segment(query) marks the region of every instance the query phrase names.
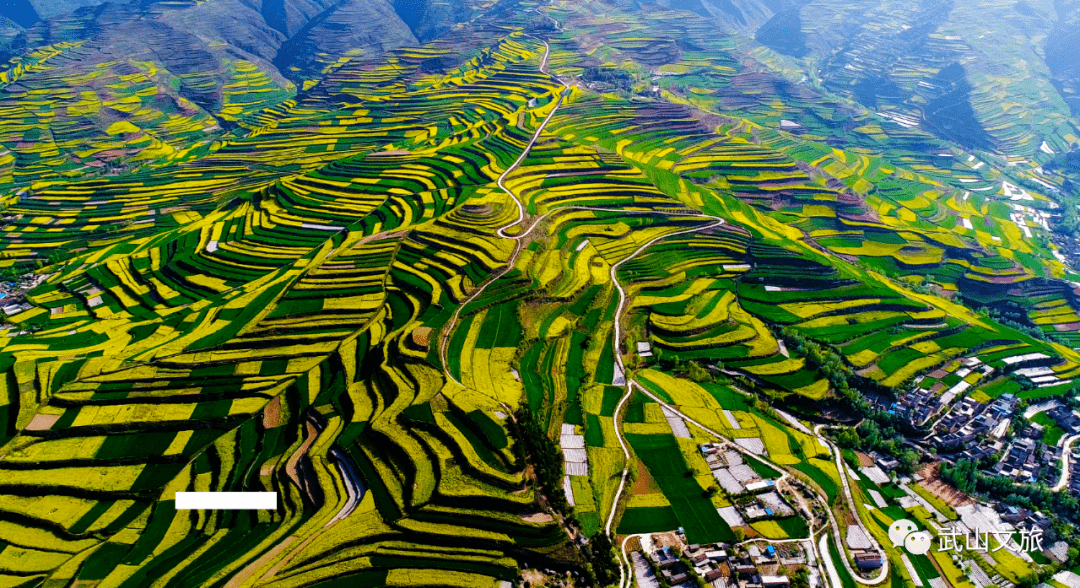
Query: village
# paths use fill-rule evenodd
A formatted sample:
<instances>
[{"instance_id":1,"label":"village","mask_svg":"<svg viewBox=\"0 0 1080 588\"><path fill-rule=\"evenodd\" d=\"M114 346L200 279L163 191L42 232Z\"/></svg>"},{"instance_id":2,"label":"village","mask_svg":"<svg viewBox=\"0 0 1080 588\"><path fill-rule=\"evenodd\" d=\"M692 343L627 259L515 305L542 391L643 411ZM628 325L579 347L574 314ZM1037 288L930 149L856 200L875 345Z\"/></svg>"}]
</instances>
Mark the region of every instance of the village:
<instances>
[{"instance_id":1,"label":"village","mask_svg":"<svg viewBox=\"0 0 1080 588\"><path fill-rule=\"evenodd\" d=\"M785 542L774 545L767 540L757 539L739 543L685 544L685 534L678 532L636 536L636 549L630 551L631 562L639 588L671 588L677 586L697 588L704 584L718 588L786 588L790 586L808 586L808 565L815 562L810 540Z\"/></svg>"},{"instance_id":2,"label":"village","mask_svg":"<svg viewBox=\"0 0 1080 588\"><path fill-rule=\"evenodd\" d=\"M819 557L815 550L813 533L806 539L772 540L760 537L726 542L699 544L688 543L684 529L672 532L631 536L627 549L639 588L697 588L707 585L716 588L763 588L809 587L820 584ZM823 525L829 518L811 490L801 482L790 478L779 480L764 479L747 463L748 459L730 443L701 443L699 449L721 490L733 504L716 509L724 521L742 537L751 522L799 515L812 527ZM871 573L883 565L882 558L857 526L850 526L848 533L848 545L860 573Z\"/></svg>"},{"instance_id":3,"label":"village","mask_svg":"<svg viewBox=\"0 0 1080 588\"><path fill-rule=\"evenodd\" d=\"M1020 483L1042 483L1058 490L1066 488L1074 492L1080 491L1080 475L1070 475L1078 466L1073 443L1080 434L1080 412L1057 399L1027 405L1013 392L1003 393L993 398L975 390L980 386L1003 374L1019 376L1036 389L1067 384L1045 363L1049 358L1040 352L1002 357L995 362L987 362L978 355L963 357L914 380L910 389L899 394L894 402L881 398L875 399L876 408L887 411L925 433L924 437L912 440L912 446L927 454L954 462L961 459L974 460L987 474L1006 476Z\"/></svg>"}]
</instances>

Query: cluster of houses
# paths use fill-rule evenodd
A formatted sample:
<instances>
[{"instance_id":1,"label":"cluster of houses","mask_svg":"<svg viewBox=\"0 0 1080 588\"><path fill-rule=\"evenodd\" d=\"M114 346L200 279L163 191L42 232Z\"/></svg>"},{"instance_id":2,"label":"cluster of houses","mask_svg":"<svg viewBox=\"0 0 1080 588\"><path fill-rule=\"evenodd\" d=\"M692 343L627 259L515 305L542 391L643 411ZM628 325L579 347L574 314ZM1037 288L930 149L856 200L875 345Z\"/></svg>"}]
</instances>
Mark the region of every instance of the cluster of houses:
<instances>
[{"instance_id":1,"label":"cluster of houses","mask_svg":"<svg viewBox=\"0 0 1080 588\"><path fill-rule=\"evenodd\" d=\"M1061 460L1063 456L1063 447L1042 443L1046 427L1038 423L1030 423L1005 451L1001 460L991 469L995 474L1007 476L1021 483L1033 483L1041 481L1051 484L1057 483L1061 475ZM1059 404L1047 410L1046 414L1069 436L1080 433L1080 413ZM1069 484L1071 489L1080 491L1080 479L1070 475ZM1070 462L1070 470L1075 466Z\"/></svg>"},{"instance_id":2,"label":"cluster of houses","mask_svg":"<svg viewBox=\"0 0 1080 588\"><path fill-rule=\"evenodd\" d=\"M1042 478L1052 482L1056 480L1057 473L1055 469L1061 458L1061 448L1047 445L1026 435L1018 438L1010 445L1000 461L991 468L993 473L1009 477L1021 483L1034 483Z\"/></svg>"},{"instance_id":3,"label":"cluster of houses","mask_svg":"<svg viewBox=\"0 0 1080 588\"><path fill-rule=\"evenodd\" d=\"M981 403L969 396L957 403L950 412L940 419L934 429L935 433L927 441L941 453L954 453L963 452L965 457L976 459L995 454L1005 446L1001 438L1007 434L1018 399L1012 394L1004 394L989 403Z\"/></svg>"},{"instance_id":4,"label":"cluster of houses","mask_svg":"<svg viewBox=\"0 0 1080 588\"><path fill-rule=\"evenodd\" d=\"M918 425L922 425L943 408L940 395L929 390L917 388L909 392L898 395L897 400L892 409L896 414L909 422Z\"/></svg>"},{"instance_id":5,"label":"cluster of houses","mask_svg":"<svg viewBox=\"0 0 1080 588\"><path fill-rule=\"evenodd\" d=\"M995 511L1002 522L1010 524L1017 528L1030 529L1038 528L1045 532L1051 528L1052 524L1050 517L1040 511L1016 507L1000 502L995 502L992 506Z\"/></svg>"},{"instance_id":6,"label":"cluster of houses","mask_svg":"<svg viewBox=\"0 0 1080 588\"><path fill-rule=\"evenodd\" d=\"M779 546L750 544L735 546L724 543L684 545L680 548L667 546L648 551L648 556L664 583L671 586L683 585L696 587L699 578L715 588L788 588L790 581L788 576L781 573L784 568L792 566L805 566L807 562L801 546L796 543L784 544ZM644 588L650 588L656 582L642 569L638 569L638 584Z\"/></svg>"},{"instance_id":7,"label":"cluster of houses","mask_svg":"<svg viewBox=\"0 0 1080 588\"><path fill-rule=\"evenodd\" d=\"M939 380L930 389L919 387L900 395L890 410L917 426L925 425L936 415L951 404L955 398L962 395L974 386L979 380L990 377L996 369L983 363L978 357L965 357L958 360L958 366L954 373L941 368L928 375ZM948 378L960 378L952 385L946 387L943 381ZM926 376L921 376L915 379L915 385L920 384Z\"/></svg>"},{"instance_id":8,"label":"cluster of houses","mask_svg":"<svg viewBox=\"0 0 1080 588\"><path fill-rule=\"evenodd\" d=\"M37 286L51 275L32 275L21 278L18 282L10 281L0 282L0 308L6 316L10 317L32 308L31 304L25 300L25 293ZM10 331L9 335L15 335L15 331Z\"/></svg>"},{"instance_id":9,"label":"cluster of houses","mask_svg":"<svg viewBox=\"0 0 1080 588\"><path fill-rule=\"evenodd\" d=\"M1028 529L1045 534L1052 534L1053 521L1049 516L1040 511L1016 507L999 502L995 502L993 507L1001 521L1008 524L1017 529ZM1043 546L1042 555L1058 563L1066 563L1069 558L1069 545L1065 541L1059 540L1052 543L1039 543Z\"/></svg>"},{"instance_id":10,"label":"cluster of houses","mask_svg":"<svg viewBox=\"0 0 1080 588\"><path fill-rule=\"evenodd\" d=\"M749 521L791 516L796 513L779 494L773 481L762 479L744 460L742 454L725 443L706 443L698 446L720 488L729 496L735 499L735 505L718 509L719 515L732 527L745 525Z\"/></svg>"},{"instance_id":11,"label":"cluster of houses","mask_svg":"<svg viewBox=\"0 0 1080 588\"><path fill-rule=\"evenodd\" d=\"M1066 435L1073 435L1080 434L1080 411L1072 410L1065 406L1060 405L1047 412L1047 415L1055 421L1058 427L1065 431Z\"/></svg>"},{"instance_id":12,"label":"cluster of houses","mask_svg":"<svg viewBox=\"0 0 1080 588\"><path fill-rule=\"evenodd\" d=\"M1071 454L1068 466L1069 469L1067 481L1067 485L1070 492L1075 495L1080 495L1080 448L1074 446L1071 450Z\"/></svg>"},{"instance_id":13,"label":"cluster of houses","mask_svg":"<svg viewBox=\"0 0 1080 588\"><path fill-rule=\"evenodd\" d=\"M1016 413L1019 400L1014 394L1006 393L989 402L980 402L969 396L963 398L933 424L932 432L923 442L941 454L947 454L982 462L1000 453L1001 457L991 469L991 473L1009 477L1020 483L1056 483L1061 475L1062 447L1043 443L1045 427L1038 423L1030 423L1008 444L1010 428ZM933 390L916 389L900 396L891 408L896 413L918 423L928 421L945 403L945 395L938 397ZM1080 435L1080 411L1073 410L1056 401L1033 409L1045 412L1067 436ZM1005 359L1006 363L1019 364L1046 359L1041 353ZM1080 492L1080 475L1070 475L1068 480L1070 489ZM1074 469L1080 474L1080 467L1070 463L1070 470ZM1024 368L1029 371L1043 368ZM1024 416L1033 414L1030 409Z\"/></svg>"},{"instance_id":14,"label":"cluster of houses","mask_svg":"<svg viewBox=\"0 0 1080 588\"><path fill-rule=\"evenodd\" d=\"M1032 483L1043 481L1052 484L1057 481L1060 471L1061 448L1041 443L1045 428L1037 423L1030 423L1011 444L1006 444L1007 436L1017 408L1018 398L1013 394L1006 393L988 403L980 402L969 396L961 400L934 425L933 434L925 440L941 454L952 454L979 462L1001 453L1001 458L991 469L992 473L1009 477L1020 483ZM1080 433L1080 413L1058 406L1046 412L1068 434Z\"/></svg>"}]
</instances>

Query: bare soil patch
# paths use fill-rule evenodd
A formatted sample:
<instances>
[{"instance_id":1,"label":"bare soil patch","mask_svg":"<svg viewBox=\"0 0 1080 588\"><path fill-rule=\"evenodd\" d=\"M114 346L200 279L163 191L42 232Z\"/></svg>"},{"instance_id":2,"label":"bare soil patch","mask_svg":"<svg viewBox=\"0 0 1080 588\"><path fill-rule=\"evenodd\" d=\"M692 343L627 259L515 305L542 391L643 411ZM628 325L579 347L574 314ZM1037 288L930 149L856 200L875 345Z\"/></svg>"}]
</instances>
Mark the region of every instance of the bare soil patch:
<instances>
[{"instance_id":1,"label":"bare soil patch","mask_svg":"<svg viewBox=\"0 0 1080 588\"><path fill-rule=\"evenodd\" d=\"M636 460L637 470L637 476L632 491L633 494L653 494L662 493L662 491L654 479L640 460Z\"/></svg>"},{"instance_id":2,"label":"bare soil patch","mask_svg":"<svg viewBox=\"0 0 1080 588\"><path fill-rule=\"evenodd\" d=\"M974 503L975 499L970 496L965 494L954 488L940 478L939 473L939 464L929 464L920 470L919 473L925 479L918 484L951 507L954 508Z\"/></svg>"},{"instance_id":3,"label":"bare soil patch","mask_svg":"<svg viewBox=\"0 0 1080 588\"><path fill-rule=\"evenodd\" d=\"M522 519L528 522L535 523L541 523L539 524L548 523L554 521L554 518L548 513L539 512L528 515L522 517Z\"/></svg>"},{"instance_id":4,"label":"bare soil patch","mask_svg":"<svg viewBox=\"0 0 1080 588\"><path fill-rule=\"evenodd\" d=\"M425 348L429 346L431 331L432 333L432 327L422 326L412 330L412 337L413 341L417 346Z\"/></svg>"},{"instance_id":5,"label":"bare soil patch","mask_svg":"<svg viewBox=\"0 0 1080 588\"><path fill-rule=\"evenodd\" d=\"M656 546L660 548L667 547L677 548L681 550L682 542L674 531L665 533L653 535L653 538Z\"/></svg>"},{"instance_id":6,"label":"bare soil patch","mask_svg":"<svg viewBox=\"0 0 1080 588\"><path fill-rule=\"evenodd\" d=\"M39 431L50 430L53 425L60 419L59 415L41 414L36 414L25 428L26 430L33 431Z\"/></svg>"},{"instance_id":7,"label":"bare soil patch","mask_svg":"<svg viewBox=\"0 0 1080 588\"><path fill-rule=\"evenodd\" d=\"M858 458L860 467L872 467L875 463L873 459L865 453L856 451L856 454Z\"/></svg>"},{"instance_id":8,"label":"bare soil patch","mask_svg":"<svg viewBox=\"0 0 1080 588\"><path fill-rule=\"evenodd\" d=\"M278 427L280 424L281 409L280 396L277 396L266 405L263 410L263 426L267 429Z\"/></svg>"},{"instance_id":9,"label":"bare soil patch","mask_svg":"<svg viewBox=\"0 0 1080 588\"><path fill-rule=\"evenodd\" d=\"M522 579L527 582L532 586L541 586L545 585L548 579L546 575L535 569L524 570L522 574Z\"/></svg>"}]
</instances>

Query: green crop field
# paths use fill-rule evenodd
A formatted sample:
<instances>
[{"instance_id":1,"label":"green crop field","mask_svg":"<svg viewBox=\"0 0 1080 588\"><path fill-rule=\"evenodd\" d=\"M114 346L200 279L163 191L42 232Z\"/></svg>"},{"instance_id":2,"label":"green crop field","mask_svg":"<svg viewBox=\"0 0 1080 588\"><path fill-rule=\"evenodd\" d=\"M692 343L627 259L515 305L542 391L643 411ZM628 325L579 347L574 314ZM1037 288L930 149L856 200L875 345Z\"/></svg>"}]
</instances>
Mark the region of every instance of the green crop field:
<instances>
[{"instance_id":1,"label":"green crop field","mask_svg":"<svg viewBox=\"0 0 1080 588\"><path fill-rule=\"evenodd\" d=\"M654 479L669 502L680 527L685 530L688 540L694 543L702 543L731 540L734 536L726 523L721 519L711 501L703 495L704 490L693 477L684 476L688 469L675 438L669 435L644 435L626 434L627 439ZM661 513L650 512L648 514L659 518Z\"/></svg>"},{"instance_id":2,"label":"green crop field","mask_svg":"<svg viewBox=\"0 0 1080 588\"><path fill-rule=\"evenodd\" d=\"M673 507L645 507L629 508L621 518L618 533L627 534L642 533L673 530L679 527L681 523Z\"/></svg>"},{"instance_id":3,"label":"green crop field","mask_svg":"<svg viewBox=\"0 0 1080 588\"><path fill-rule=\"evenodd\" d=\"M1080 21L1075 7L1023 2L838 2L523 0L356 0L334 3L173 0L127 4L58 0L18 0L0 15L0 587L323 586L539 586L574 577L575 586L620 585L622 535L683 531L688 543L814 537L858 523L880 542L886 519L958 517L953 485L991 501L1047 510L1057 540L1080 549L1076 506L1053 458L1036 486L990 476L1022 409L1054 397L1075 409L1080 371L1077 168L1079 76L1063 57ZM181 492L276 492L276 510L177 510ZM897 475L929 474L913 492L934 508L912 507L901 485L872 483L873 470L837 470L837 449L854 465L873 452L897 459ZM749 480L767 479L798 514L747 515L758 495L725 479L722 466ZM878 584L847 572L849 553L828 536L841 584L902 588L896 556ZM961 583L971 561L912 560L921 578ZM1003 417L951 447L933 440L961 430L960 414ZM1002 441L967 479L947 468L989 439ZM1047 411L1034 416L1049 447L1070 435ZM1011 581L1027 577L1017 556L984 564ZM1033 579L1064 565L1049 554L1032 554ZM1024 404L990 409L990 402L1015 396Z\"/></svg>"}]
</instances>

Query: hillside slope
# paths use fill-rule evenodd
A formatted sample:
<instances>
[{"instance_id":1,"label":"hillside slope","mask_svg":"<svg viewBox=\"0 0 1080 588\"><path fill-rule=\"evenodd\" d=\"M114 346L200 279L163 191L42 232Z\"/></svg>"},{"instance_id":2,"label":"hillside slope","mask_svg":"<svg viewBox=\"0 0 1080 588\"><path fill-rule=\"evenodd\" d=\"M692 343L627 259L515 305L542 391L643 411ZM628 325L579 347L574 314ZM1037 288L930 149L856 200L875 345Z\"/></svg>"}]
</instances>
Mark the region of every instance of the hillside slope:
<instances>
[{"instance_id":1,"label":"hillside slope","mask_svg":"<svg viewBox=\"0 0 1080 588\"><path fill-rule=\"evenodd\" d=\"M967 400L1075 395L1080 377L1080 251L1062 230L1074 203L1066 175L1050 166L1080 140L1066 97L1068 71L1039 62L1050 10L998 2L707 0L517 0L452 2L389 0L210 0L85 6L18 30L0 80L0 401L0 586L497 586L546 571L587 584L614 585L623 572L601 534L685 530L688 540L736 542L734 527L779 541L804 539L814 529L862 522L860 488L873 489L809 426L885 419L900 396L916 392L936 402L927 419ZM718 511L746 501L718 491L699 444L738 437L731 467L805 486L815 513L742 525ZM177 511L174 495L187 491L276 491L276 511ZM903 588L914 574L895 552L880 587ZM1000 50L972 11L994 13ZM876 516L906 516L877 502ZM886 442L904 448L904 436L892 429Z\"/></svg>"}]
</instances>

